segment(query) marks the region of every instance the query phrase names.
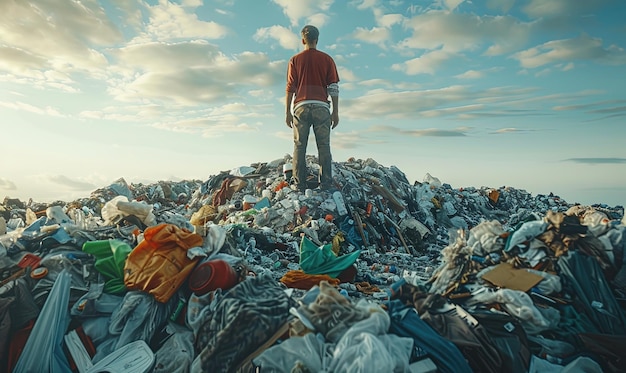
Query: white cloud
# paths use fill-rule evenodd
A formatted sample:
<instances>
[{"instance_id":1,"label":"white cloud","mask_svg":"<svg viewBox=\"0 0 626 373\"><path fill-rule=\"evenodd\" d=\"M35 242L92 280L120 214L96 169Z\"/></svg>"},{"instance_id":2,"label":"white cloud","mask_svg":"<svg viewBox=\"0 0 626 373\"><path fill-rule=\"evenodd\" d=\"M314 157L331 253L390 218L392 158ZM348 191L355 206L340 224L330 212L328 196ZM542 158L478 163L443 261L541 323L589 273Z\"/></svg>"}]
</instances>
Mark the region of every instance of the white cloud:
<instances>
[{"instance_id":1,"label":"white cloud","mask_svg":"<svg viewBox=\"0 0 626 373\"><path fill-rule=\"evenodd\" d=\"M0 178L0 190L4 190L6 191L11 190L15 190L17 189L16 184L12 181L8 179L4 178Z\"/></svg>"},{"instance_id":2,"label":"white cloud","mask_svg":"<svg viewBox=\"0 0 626 373\"><path fill-rule=\"evenodd\" d=\"M412 91L391 91L382 89L372 90L361 96L354 99L343 99L342 104L342 111L348 116L353 119L366 119L374 117L399 119L414 118L420 118L415 114L425 110L430 110L457 102L463 102L473 94L467 88L459 86L455 86L434 90Z\"/></svg>"},{"instance_id":3,"label":"white cloud","mask_svg":"<svg viewBox=\"0 0 626 373\"><path fill-rule=\"evenodd\" d=\"M198 7L203 5L203 0L182 0L181 5L185 7Z\"/></svg>"},{"instance_id":4,"label":"white cloud","mask_svg":"<svg viewBox=\"0 0 626 373\"><path fill-rule=\"evenodd\" d=\"M25 75L31 75L30 71L35 70L37 71L48 66L47 60L39 56L18 48L4 46L0 46L0 55L2 55L2 59L0 59L0 69L16 74Z\"/></svg>"},{"instance_id":5,"label":"white cloud","mask_svg":"<svg viewBox=\"0 0 626 373\"><path fill-rule=\"evenodd\" d=\"M601 39L590 37L582 34L579 38L550 41L538 46L514 54L512 58L517 59L522 67L527 68L537 68L551 63L570 62L577 60L594 60L602 63L613 64L622 64L626 63L626 53L623 49L612 46L608 48L604 48Z\"/></svg>"},{"instance_id":6,"label":"white cloud","mask_svg":"<svg viewBox=\"0 0 626 373\"><path fill-rule=\"evenodd\" d=\"M487 0L486 2L486 6L490 9L494 9L502 11L504 13L508 13L508 11L512 8L515 3L515 0Z\"/></svg>"},{"instance_id":7,"label":"white cloud","mask_svg":"<svg viewBox=\"0 0 626 373\"><path fill-rule=\"evenodd\" d=\"M19 101L11 102L6 102L0 101L0 107L4 107L18 111L23 111L32 113L40 115L44 115L56 117L64 117L57 109L50 106L43 107L39 107Z\"/></svg>"},{"instance_id":8,"label":"white cloud","mask_svg":"<svg viewBox=\"0 0 626 373\"><path fill-rule=\"evenodd\" d=\"M484 72L480 71L473 70L469 70L461 74L454 76L459 79L479 79L485 76Z\"/></svg>"},{"instance_id":9,"label":"white cloud","mask_svg":"<svg viewBox=\"0 0 626 373\"><path fill-rule=\"evenodd\" d=\"M14 53L10 63L19 65L10 69L14 72L23 68L22 76L33 76L25 71L43 69L51 66L66 73L78 71L94 72L105 68L107 64L106 58L93 48L111 45L121 41L121 34L105 13L102 7L97 2L88 2L29 0L31 1L0 1L0 33L5 47L21 51L21 57Z\"/></svg>"},{"instance_id":10,"label":"white cloud","mask_svg":"<svg viewBox=\"0 0 626 373\"><path fill-rule=\"evenodd\" d=\"M148 7L150 16L144 32L137 37L133 42L158 41L163 41L188 38L219 39L227 35L228 31L227 27L211 21L205 21L199 20L196 14L191 10L186 7L166 1L162 1L154 6Z\"/></svg>"},{"instance_id":11,"label":"white cloud","mask_svg":"<svg viewBox=\"0 0 626 373\"><path fill-rule=\"evenodd\" d=\"M407 136L418 137L461 137L466 136L466 134L470 129L467 127L460 127L455 129L449 130L436 128L418 129L403 129L388 125L376 125L378 126L373 126L368 129L369 132L386 132L399 134Z\"/></svg>"},{"instance_id":12,"label":"white cloud","mask_svg":"<svg viewBox=\"0 0 626 373\"><path fill-rule=\"evenodd\" d=\"M392 70L401 71L408 75L427 74L434 74L437 67L441 67L442 64L453 56L451 54L441 50L436 50L431 52L425 53L420 57L406 61L404 63L392 65Z\"/></svg>"},{"instance_id":13,"label":"white cloud","mask_svg":"<svg viewBox=\"0 0 626 373\"><path fill-rule=\"evenodd\" d=\"M370 80L365 80L358 82L359 85L367 87L380 87L391 88L393 84L389 81L384 79L368 79Z\"/></svg>"},{"instance_id":14,"label":"white cloud","mask_svg":"<svg viewBox=\"0 0 626 373\"><path fill-rule=\"evenodd\" d=\"M483 104L471 104L469 105L457 106L453 107L439 108L441 109L424 110L420 112L420 116L421 115L427 118L441 117L442 116L456 114L463 114L469 112L474 112L479 110L484 109L485 105Z\"/></svg>"},{"instance_id":15,"label":"white cloud","mask_svg":"<svg viewBox=\"0 0 626 373\"><path fill-rule=\"evenodd\" d=\"M459 5L465 1L466 0L443 0L444 3L446 8L451 11L455 10Z\"/></svg>"},{"instance_id":16,"label":"white cloud","mask_svg":"<svg viewBox=\"0 0 626 373\"><path fill-rule=\"evenodd\" d=\"M365 10L369 9L376 8L381 5L380 4L380 0L356 0L358 1L353 1L354 5L355 3L358 10Z\"/></svg>"},{"instance_id":17,"label":"white cloud","mask_svg":"<svg viewBox=\"0 0 626 373\"><path fill-rule=\"evenodd\" d=\"M205 42L196 41L180 43L150 43L125 47L111 53L118 58L120 65L115 72L119 75L119 79L114 81L110 91L118 100L129 102L140 102L147 99L172 102L182 105L191 105L206 104L224 100L252 86L257 87L266 87L284 80L285 62L269 62L268 55L261 53L244 52L231 58L224 55L215 47Z\"/></svg>"},{"instance_id":18,"label":"white cloud","mask_svg":"<svg viewBox=\"0 0 626 373\"><path fill-rule=\"evenodd\" d=\"M344 67L340 66L337 67L337 68L340 79L342 84L346 82L354 82L358 80L357 76L354 73L354 72Z\"/></svg>"},{"instance_id":19,"label":"white cloud","mask_svg":"<svg viewBox=\"0 0 626 373\"><path fill-rule=\"evenodd\" d=\"M318 13L308 16L305 23L309 24L314 25L318 27L322 27L325 26L330 18L327 14L321 13ZM323 36L323 31L320 31L321 35L320 36L321 39Z\"/></svg>"},{"instance_id":20,"label":"white cloud","mask_svg":"<svg viewBox=\"0 0 626 373\"><path fill-rule=\"evenodd\" d=\"M296 50L300 47L301 43L301 38L290 30L282 26L275 25L270 27L261 28L256 31L253 37L255 41L278 41L278 44L283 48L289 50Z\"/></svg>"},{"instance_id":21,"label":"white cloud","mask_svg":"<svg viewBox=\"0 0 626 373\"><path fill-rule=\"evenodd\" d=\"M561 0L531 0L528 4L522 8L525 13L534 18L549 17L559 17L583 14L587 13L595 9L599 9L606 4L617 3L620 1L606 0L583 1Z\"/></svg>"},{"instance_id":22,"label":"white cloud","mask_svg":"<svg viewBox=\"0 0 626 373\"><path fill-rule=\"evenodd\" d=\"M302 18L306 19L310 21L325 22L326 17L321 17L317 14L327 12L330 8L334 1L335 0L300 0L296 1L288 0L271 0L283 9L283 13L289 18L292 26L305 26L300 24ZM326 23L318 23L314 26L322 27Z\"/></svg>"},{"instance_id":23,"label":"white cloud","mask_svg":"<svg viewBox=\"0 0 626 373\"><path fill-rule=\"evenodd\" d=\"M151 125L152 127L168 131L188 133L196 133L205 138L218 138L230 133L259 132L258 126L254 126L244 122L242 116L230 114L231 115L224 115L208 118L204 118L186 119L174 122L165 122Z\"/></svg>"},{"instance_id":24,"label":"white cloud","mask_svg":"<svg viewBox=\"0 0 626 373\"><path fill-rule=\"evenodd\" d=\"M519 132L519 130L515 128L503 128L495 131L495 133L499 134L512 133Z\"/></svg>"},{"instance_id":25,"label":"white cloud","mask_svg":"<svg viewBox=\"0 0 626 373\"><path fill-rule=\"evenodd\" d=\"M384 49L385 43L390 40L391 33L389 29L382 27L374 27L370 29L363 28L358 26L357 29L352 33L352 37L357 40L368 43L377 45Z\"/></svg>"},{"instance_id":26,"label":"white cloud","mask_svg":"<svg viewBox=\"0 0 626 373\"><path fill-rule=\"evenodd\" d=\"M95 185L89 182L84 181L70 178L64 175L48 175L43 177L46 181L46 183L52 183L61 185L71 190L80 191L88 191L96 189Z\"/></svg>"},{"instance_id":27,"label":"white cloud","mask_svg":"<svg viewBox=\"0 0 626 373\"><path fill-rule=\"evenodd\" d=\"M402 15L398 14L380 14L382 15L376 17L376 22L379 26L387 28L391 28L393 26L397 24L401 24L403 22L404 18Z\"/></svg>"},{"instance_id":28,"label":"white cloud","mask_svg":"<svg viewBox=\"0 0 626 373\"><path fill-rule=\"evenodd\" d=\"M411 36L399 42L396 47L400 51L408 49L427 50L441 49L448 52L456 52L468 50L475 50L483 46L498 45L497 50L494 46L490 51L491 55L497 51L501 53L513 50L521 46L528 40L531 29L531 24L524 23L512 17L504 16L478 16L466 13L449 13L442 11L430 11L405 20L404 25L413 31Z\"/></svg>"}]
</instances>

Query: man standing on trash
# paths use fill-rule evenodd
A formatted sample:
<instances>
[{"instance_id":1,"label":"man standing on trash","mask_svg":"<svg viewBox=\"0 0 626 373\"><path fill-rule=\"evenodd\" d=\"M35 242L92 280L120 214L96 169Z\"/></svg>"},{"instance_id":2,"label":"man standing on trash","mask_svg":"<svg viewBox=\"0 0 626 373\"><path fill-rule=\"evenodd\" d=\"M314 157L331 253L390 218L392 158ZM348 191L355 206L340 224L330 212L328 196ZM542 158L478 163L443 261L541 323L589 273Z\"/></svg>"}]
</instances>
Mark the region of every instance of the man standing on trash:
<instances>
[{"instance_id":1,"label":"man standing on trash","mask_svg":"<svg viewBox=\"0 0 626 373\"><path fill-rule=\"evenodd\" d=\"M307 25L301 30L302 40L305 49L291 58L288 66L286 90L286 123L288 127L293 128L294 138L293 171L298 190L303 191L307 188L307 181L306 150L311 126L313 126L318 152L320 171L319 180L321 189L330 189L332 185L332 158L330 150L330 131L336 127L339 121L338 108L338 86L339 78L334 60L328 54L317 50L319 31L315 26ZM331 96L332 106L332 114L330 103L327 96Z\"/></svg>"}]
</instances>

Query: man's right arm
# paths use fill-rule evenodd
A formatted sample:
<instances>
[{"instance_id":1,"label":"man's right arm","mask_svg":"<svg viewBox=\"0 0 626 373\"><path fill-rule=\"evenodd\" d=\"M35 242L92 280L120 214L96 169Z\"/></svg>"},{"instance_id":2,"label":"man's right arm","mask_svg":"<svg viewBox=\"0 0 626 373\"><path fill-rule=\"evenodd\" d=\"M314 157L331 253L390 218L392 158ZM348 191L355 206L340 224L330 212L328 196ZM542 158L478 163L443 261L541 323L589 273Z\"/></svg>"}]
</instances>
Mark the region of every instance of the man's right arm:
<instances>
[{"instance_id":1,"label":"man's right arm","mask_svg":"<svg viewBox=\"0 0 626 373\"><path fill-rule=\"evenodd\" d=\"M328 86L328 91L331 98L332 106L331 121L331 125L333 129L338 126L339 118L338 112L339 100L338 101L339 94L339 90L338 83L333 83Z\"/></svg>"},{"instance_id":2,"label":"man's right arm","mask_svg":"<svg viewBox=\"0 0 626 373\"><path fill-rule=\"evenodd\" d=\"M338 94L337 96L331 96L332 106L333 107L331 115L331 121L332 129L336 128L339 122L338 107L339 102L338 98Z\"/></svg>"},{"instance_id":3,"label":"man's right arm","mask_svg":"<svg viewBox=\"0 0 626 373\"><path fill-rule=\"evenodd\" d=\"M288 92L287 90L286 95L286 104L285 102L286 110L286 123L289 128L292 128L293 122L293 115L291 109L293 98L295 94L295 92Z\"/></svg>"}]
</instances>

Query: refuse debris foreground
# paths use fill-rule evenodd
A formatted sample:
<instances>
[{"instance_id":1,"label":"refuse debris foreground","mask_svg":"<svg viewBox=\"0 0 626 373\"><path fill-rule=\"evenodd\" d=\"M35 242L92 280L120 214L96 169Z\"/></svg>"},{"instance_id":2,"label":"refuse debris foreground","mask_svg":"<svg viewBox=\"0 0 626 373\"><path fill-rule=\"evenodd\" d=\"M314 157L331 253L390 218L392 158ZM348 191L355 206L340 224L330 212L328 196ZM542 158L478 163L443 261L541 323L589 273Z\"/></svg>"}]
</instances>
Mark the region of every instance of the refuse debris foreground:
<instances>
[{"instance_id":1,"label":"refuse debris foreground","mask_svg":"<svg viewBox=\"0 0 626 373\"><path fill-rule=\"evenodd\" d=\"M149 185L127 183L123 178L76 201L44 203L5 198L0 208L0 370L11 372L93 372L116 371L151 372L554 372L564 371L617 372L626 371L626 271L624 207L572 205L554 195L533 195L511 187L454 188L427 174L423 182L410 183L399 168L382 166L372 159L333 162L334 190L318 189L316 159L308 155L309 188L302 193L290 183L290 156L224 171L204 181L161 182Z\"/></svg>"}]
</instances>

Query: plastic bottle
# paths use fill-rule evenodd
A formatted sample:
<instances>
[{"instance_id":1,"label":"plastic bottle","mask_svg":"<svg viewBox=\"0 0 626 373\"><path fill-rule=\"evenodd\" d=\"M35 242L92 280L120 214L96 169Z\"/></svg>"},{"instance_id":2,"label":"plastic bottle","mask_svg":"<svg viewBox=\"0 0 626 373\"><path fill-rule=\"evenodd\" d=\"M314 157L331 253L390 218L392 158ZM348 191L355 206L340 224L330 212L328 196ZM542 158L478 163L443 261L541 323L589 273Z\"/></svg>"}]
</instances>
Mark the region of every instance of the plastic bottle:
<instances>
[{"instance_id":1,"label":"plastic bottle","mask_svg":"<svg viewBox=\"0 0 626 373\"><path fill-rule=\"evenodd\" d=\"M348 212L342 195L340 191L335 191L333 194L333 198L335 202L337 208L337 212L342 216L348 214Z\"/></svg>"}]
</instances>

